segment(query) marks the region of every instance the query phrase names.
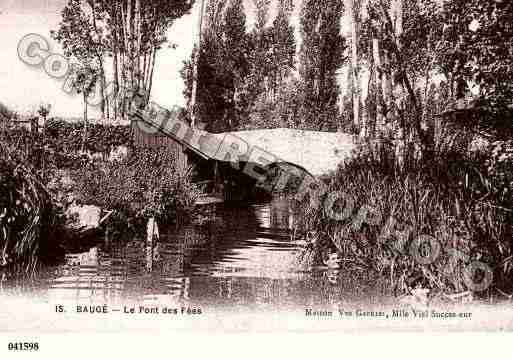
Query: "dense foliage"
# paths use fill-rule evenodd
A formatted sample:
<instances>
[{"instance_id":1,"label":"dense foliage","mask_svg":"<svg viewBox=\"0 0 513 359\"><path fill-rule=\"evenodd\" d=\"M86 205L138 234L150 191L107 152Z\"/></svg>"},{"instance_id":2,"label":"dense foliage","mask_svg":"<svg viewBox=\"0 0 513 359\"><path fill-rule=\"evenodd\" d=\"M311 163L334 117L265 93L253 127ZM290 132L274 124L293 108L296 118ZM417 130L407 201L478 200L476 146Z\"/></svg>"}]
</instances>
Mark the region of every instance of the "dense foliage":
<instances>
[{"instance_id":1,"label":"dense foliage","mask_svg":"<svg viewBox=\"0 0 513 359\"><path fill-rule=\"evenodd\" d=\"M340 35L341 29L341 20L344 9L343 2L335 0L317 1L304 1L301 11L301 31L302 41L299 56L299 70L301 81L301 88L302 104L300 117L302 122L301 127L306 129L319 130L337 129L339 88L336 75L337 71L345 62L344 53L346 49L345 38Z\"/></svg>"},{"instance_id":2,"label":"dense foliage","mask_svg":"<svg viewBox=\"0 0 513 359\"><path fill-rule=\"evenodd\" d=\"M202 44L200 49L195 48L190 61L186 62L182 72L185 83L184 95L190 103L192 94L193 60L196 56L196 52L201 51L198 57L198 80L197 101L194 111L200 119L208 118L207 130L217 132L227 131L238 126L246 98L242 92L243 81L248 75L248 39L245 32L246 22L242 1L238 0L231 2L217 1L209 2L207 9L206 28L202 36Z\"/></svg>"},{"instance_id":3,"label":"dense foliage","mask_svg":"<svg viewBox=\"0 0 513 359\"><path fill-rule=\"evenodd\" d=\"M56 219L50 195L43 184L41 178L19 157L8 149L4 144L0 143L0 268L8 265L17 266L19 270L32 270L40 257L52 255L51 250L56 247L51 231L55 229Z\"/></svg>"},{"instance_id":4,"label":"dense foliage","mask_svg":"<svg viewBox=\"0 0 513 359\"><path fill-rule=\"evenodd\" d=\"M198 63L198 88L195 111L198 117L206 122L206 130L217 132L245 128L284 127L290 117L287 113L291 108L282 103L285 85L290 82L291 73L295 67L295 59L296 47L293 28L290 24L291 3L285 0L279 1L277 17L271 22L269 18L269 1L257 1L257 21L252 30L247 29L245 9L242 1L227 2L223 0L209 1ZM185 62L182 74L185 84L184 96L191 102L192 88L193 60L196 53L192 53L191 60ZM295 98L298 90L294 89L294 95L287 91L287 97Z\"/></svg>"},{"instance_id":5,"label":"dense foliage","mask_svg":"<svg viewBox=\"0 0 513 359\"><path fill-rule=\"evenodd\" d=\"M245 122L240 126L246 129L264 128L295 127L297 120L296 116L299 106L298 98L299 84L295 79L294 72L297 68L296 61L296 40L294 34L294 27L291 23L291 13L294 9L291 1L283 0L278 2L277 14L271 23L269 12L270 1L256 1L257 9L257 20L254 27L248 34L250 46L249 62L250 72L246 80L244 89L249 99L247 105Z\"/></svg>"},{"instance_id":6,"label":"dense foliage","mask_svg":"<svg viewBox=\"0 0 513 359\"><path fill-rule=\"evenodd\" d=\"M67 195L77 190L71 182L64 180L64 175L70 171L86 168L93 161L87 152L100 153L106 157L115 146L129 146L131 137L129 128L98 125L89 126L90 140L83 143L83 125L57 120L49 120L43 132L29 131L23 128L3 127L0 133L0 243L1 249L0 266L9 265L21 270L33 269L38 260L55 258L60 253L61 241L65 240L70 233L64 229L66 218L64 214L68 200Z\"/></svg>"},{"instance_id":7,"label":"dense foliage","mask_svg":"<svg viewBox=\"0 0 513 359\"><path fill-rule=\"evenodd\" d=\"M455 119L465 123L468 118L472 122L467 126L486 135L505 140L509 139L513 133L513 86L511 81L513 74L513 3L506 1L465 1L453 0L444 2L441 12L441 25L443 33L437 48L437 63L442 72L447 78L450 84L453 98L460 98L468 96L468 92L471 88L476 96L473 112Z\"/></svg>"},{"instance_id":8,"label":"dense foliage","mask_svg":"<svg viewBox=\"0 0 513 359\"><path fill-rule=\"evenodd\" d=\"M510 149L506 151L504 143L494 145L493 156L488 162L484 160L483 154L475 153L471 155L452 150L439 154L439 158L433 162L413 164L403 173L397 173L393 151L386 147L366 143L353 159L329 178L328 193L337 191L345 193L345 202L338 204L343 208L353 201L352 213L346 220L338 221L331 218L324 206L302 202L304 229L316 238L312 248L319 264L332 252L338 253L341 258L353 258L357 266L363 265L367 270L376 271L390 280L391 287L398 293L406 293L419 286L440 294L451 294L475 290L463 274L468 265L477 260L487 265L493 273L493 283L488 289L509 289L511 285L510 278L513 268L513 220L510 170L505 170L504 164L511 163ZM440 245L441 251L435 262L424 263L417 261L411 250L414 240L423 235L431 236ZM364 206L373 210L370 219L359 220L358 214Z\"/></svg>"},{"instance_id":9,"label":"dense foliage","mask_svg":"<svg viewBox=\"0 0 513 359\"><path fill-rule=\"evenodd\" d=\"M179 223L185 221L188 217L200 192L190 181L189 174L177 172L174 165L175 160L171 153L165 149L142 149L134 150L125 160L93 164L73 172L72 177L76 184L75 194L80 203L96 205L102 208L114 210L130 218L144 218L155 217L159 220L168 223Z\"/></svg>"},{"instance_id":10,"label":"dense foliage","mask_svg":"<svg viewBox=\"0 0 513 359\"><path fill-rule=\"evenodd\" d=\"M513 4L508 1L489 1L485 2L476 0L468 1L453 0L444 2L442 14L443 32L442 45L439 50L440 63L446 71L452 74L463 88L472 85L479 85L479 95L488 100L492 107L498 107L510 104L513 93L513 87L511 80L513 73Z\"/></svg>"},{"instance_id":11,"label":"dense foliage","mask_svg":"<svg viewBox=\"0 0 513 359\"><path fill-rule=\"evenodd\" d=\"M112 150L119 146L131 147L132 141L130 128L126 126L107 126L99 124L90 124L87 128L87 136L84 143L84 126L80 123L72 123L60 120L49 120L46 125L45 130L40 132L28 131L23 128L12 128L0 133L0 138L4 145L17 153L38 171L49 171L58 169L77 168L82 166L90 160L88 154L99 154L106 158Z\"/></svg>"},{"instance_id":12,"label":"dense foliage","mask_svg":"<svg viewBox=\"0 0 513 359\"><path fill-rule=\"evenodd\" d=\"M121 146L131 147L132 143L132 138L130 126L118 126L106 125L95 123L87 125L86 131L85 142L83 140L84 124L80 123L74 123L58 120L50 120L47 124L45 131L47 138L55 141L55 150L59 151L70 152L85 151L93 153L98 153L107 154L116 147Z\"/></svg>"},{"instance_id":13,"label":"dense foliage","mask_svg":"<svg viewBox=\"0 0 513 359\"><path fill-rule=\"evenodd\" d=\"M0 133L0 266L10 265L23 270L34 268L39 259L54 257L63 252L59 249L76 242L80 234L67 225L73 221L66 212L70 205L77 200L84 205L95 205L103 209L115 209L114 222L126 230L127 224L153 216L166 223L180 223L189 219L200 190L190 183L189 175L175 172L174 159L166 147L160 150L148 149L129 150L126 156L106 159L111 150L118 146L130 147L130 131L129 127L93 125L88 128L88 142L83 142L83 125L51 120L42 132L30 132L22 128L9 128ZM89 152L103 155L92 157Z\"/></svg>"}]
</instances>

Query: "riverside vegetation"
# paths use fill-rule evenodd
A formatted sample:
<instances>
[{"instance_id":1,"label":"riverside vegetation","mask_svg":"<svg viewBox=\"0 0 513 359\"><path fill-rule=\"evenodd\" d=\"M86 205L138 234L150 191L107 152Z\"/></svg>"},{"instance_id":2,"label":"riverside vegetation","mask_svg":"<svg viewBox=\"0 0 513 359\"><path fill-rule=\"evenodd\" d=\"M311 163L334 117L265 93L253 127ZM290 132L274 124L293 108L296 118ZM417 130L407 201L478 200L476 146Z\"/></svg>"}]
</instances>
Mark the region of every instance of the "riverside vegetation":
<instances>
[{"instance_id":1,"label":"riverside vegetation","mask_svg":"<svg viewBox=\"0 0 513 359\"><path fill-rule=\"evenodd\" d=\"M341 221L334 220L324 206L314 205L307 197L300 203L301 215L301 227L311 238L305 256L315 265L326 263L327 258L334 254L343 269L374 272L389 281L390 289L395 294L409 293L417 288L429 289L433 297L449 296L467 291L510 297L513 262L513 210L512 195L513 185L511 174L513 142L509 141L495 141L475 151L466 151L453 147L437 148L428 159L410 161L402 170L397 169L394 148L382 143L364 143L353 157L335 173L323 179L328 188L320 203L331 193L341 191L345 197L335 203L336 211L351 209L351 215ZM438 251L435 258L426 262L417 260L411 250L415 240L423 235L435 238L424 250L424 256L429 257L434 251ZM465 278L465 269L474 261L485 263L493 275L491 282L476 290L472 283L480 283L486 274L484 270L473 271L474 278ZM372 220L355 221L362 206L372 210Z\"/></svg>"},{"instance_id":2,"label":"riverside vegetation","mask_svg":"<svg viewBox=\"0 0 513 359\"><path fill-rule=\"evenodd\" d=\"M59 259L68 249L80 247L81 237L71 228L76 219L69 215L68 210L72 205L93 205L105 210L115 210L107 229L112 234L130 230L142 233L143 220L152 217L167 223L183 223L189 218L199 191L190 181L190 173L180 174L174 172L173 159L164 149L132 148L129 127L94 125L88 127L89 139L85 141L83 124L72 124L62 121L49 121L42 132L30 132L24 129L4 127L0 135L0 219L1 267L9 266L20 272L35 270L37 264ZM128 155L109 159L109 152L120 145L129 148Z\"/></svg>"},{"instance_id":3,"label":"riverside vegetation","mask_svg":"<svg viewBox=\"0 0 513 359\"><path fill-rule=\"evenodd\" d=\"M206 6L202 40L183 66L184 96L190 108L185 117L198 117L208 131L218 132L279 127L350 132L361 141L360 152L324 180L331 191L343 190L354 199L356 210L366 205L380 210L381 222L355 228L348 222L332 221L322 207L301 203L303 214L302 228L313 240L307 252L312 264L333 261L385 276L396 293L410 292L417 287L431 289L432 295L471 292L460 273L473 259L487 264L493 272L493 281L485 293L499 292L510 297L512 262L512 169L513 27L513 2L504 1L456 0L345 0L303 0L297 22L293 22L294 1L280 0L273 19L270 1L256 1L253 27L248 24L244 1L212 0ZM46 228L53 220L48 208L65 202L66 196L58 200L53 193L63 193L64 185L54 169L64 166L72 179L71 192L77 200L115 206L123 216L163 215L169 209L179 217L188 212L196 191L187 177L166 173L161 164L173 159L152 160L153 153L140 154L150 161L139 164L136 156L114 164L86 156L87 151L107 153L94 147L116 136L107 136L86 142L78 127L71 147L52 146L62 140L37 136L20 152L2 150L2 202L20 213L19 231L14 231L13 210L0 218L5 258L20 254L12 239L27 234L24 243L35 244L32 228ZM84 124L87 120L87 84L108 83L105 59L112 57L112 79L117 99L120 87L134 93L142 89L150 100L154 65L172 22L191 10L192 2L144 1L91 1L69 0L62 11L62 20L52 37L61 43L66 56L79 63L86 76L78 76L73 87L84 95ZM442 251L436 262L420 264L406 250L419 235L428 235L440 242ZM101 110L105 118L127 118L129 105L121 107L101 90ZM450 102L472 97L479 99L477 106L441 117ZM379 236L390 217L402 226L384 239ZM477 150L468 145L479 137L486 137L485 145ZM446 252L452 248L464 253L464 259L455 260ZM19 249L29 256L42 250L35 245ZM459 130L442 131L457 116ZM17 135L1 140L15 150ZM343 32L341 18L349 19L350 31ZM151 178L139 178L145 165ZM134 199L147 201L147 205L130 205ZM48 195L38 183L49 184ZM131 137L126 134L119 136L123 141ZM29 225L34 221L42 227Z\"/></svg>"}]
</instances>

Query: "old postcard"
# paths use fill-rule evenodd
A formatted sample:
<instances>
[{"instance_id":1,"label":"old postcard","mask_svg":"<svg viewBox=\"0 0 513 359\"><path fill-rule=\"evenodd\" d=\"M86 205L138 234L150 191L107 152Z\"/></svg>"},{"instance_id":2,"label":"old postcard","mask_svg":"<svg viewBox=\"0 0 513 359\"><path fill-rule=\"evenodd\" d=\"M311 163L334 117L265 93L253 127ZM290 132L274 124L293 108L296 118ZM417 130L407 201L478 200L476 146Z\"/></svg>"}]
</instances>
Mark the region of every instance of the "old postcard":
<instances>
[{"instance_id":1,"label":"old postcard","mask_svg":"<svg viewBox=\"0 0 513 359\"><path fill-rule=\"evenodd\" d=\"M5 353L40 351L44 343L19 333L114 333L118 334L188 332L336 333L505 332L513 330L513 3L509 1L451 0L0 0L0 248L0 331L9 337Z\"/></svg>"}]
</instances>

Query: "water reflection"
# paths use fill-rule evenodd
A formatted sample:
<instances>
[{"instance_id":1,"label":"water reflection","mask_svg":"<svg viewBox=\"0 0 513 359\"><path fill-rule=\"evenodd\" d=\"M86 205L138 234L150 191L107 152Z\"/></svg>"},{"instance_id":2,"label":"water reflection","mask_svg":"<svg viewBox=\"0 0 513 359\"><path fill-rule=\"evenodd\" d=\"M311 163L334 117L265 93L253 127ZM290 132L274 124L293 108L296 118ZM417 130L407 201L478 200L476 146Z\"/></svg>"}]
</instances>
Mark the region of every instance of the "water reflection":
<instances>
[{"instance_id":1,"label":"water reflection","mask_svg":"<svg viewBox=\"0 0 513 359\"><path fill-rule=\"evenodd\" d=\"M309 305L319 303L338 304L349 299L380 297L379 291L360 283L373 283L368 273L362 272L349 274L338 270L304 268L298 259L302 244L291 237L291 229L294 224L294 213L285 201L275 201L269 204L244 207L222 207L217 210L217 220L207 225L186 227L179 231L161 231L159 242L147 244L144 240L131 239L122 243L111 243L108 248L93 248L89 252L75 256L68 256L66 263L35 280L33 287L51 299L60 300L66 299L83 303L113 302L133 299L143 303L159 302L230 306L243 304L248 306L285 305ZM20 284L11 284L10 291Z\"/></svg>"}]
</instances>

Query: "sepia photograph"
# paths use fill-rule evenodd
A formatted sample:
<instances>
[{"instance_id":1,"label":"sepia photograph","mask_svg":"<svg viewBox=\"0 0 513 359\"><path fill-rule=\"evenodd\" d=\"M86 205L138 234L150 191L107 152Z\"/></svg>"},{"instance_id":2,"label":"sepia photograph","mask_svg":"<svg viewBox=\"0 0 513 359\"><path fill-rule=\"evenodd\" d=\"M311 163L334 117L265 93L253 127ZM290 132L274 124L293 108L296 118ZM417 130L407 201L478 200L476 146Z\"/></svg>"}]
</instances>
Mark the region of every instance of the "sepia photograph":
<instances>
[{"instance_id":1,"label":"sepia photograph","mask_svg":"<svg viewBox=\"0 0 513 359\"><path fill-rule=\"evenodd\" d=\"M218 332L307 333L439 333L486 332L508 334L513 328L513 2L507 0L0 0L0 304L0 332L7 339L0 352L43 352L45 343L38 334Z\"/></svg>"}]
</instances>

